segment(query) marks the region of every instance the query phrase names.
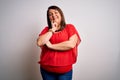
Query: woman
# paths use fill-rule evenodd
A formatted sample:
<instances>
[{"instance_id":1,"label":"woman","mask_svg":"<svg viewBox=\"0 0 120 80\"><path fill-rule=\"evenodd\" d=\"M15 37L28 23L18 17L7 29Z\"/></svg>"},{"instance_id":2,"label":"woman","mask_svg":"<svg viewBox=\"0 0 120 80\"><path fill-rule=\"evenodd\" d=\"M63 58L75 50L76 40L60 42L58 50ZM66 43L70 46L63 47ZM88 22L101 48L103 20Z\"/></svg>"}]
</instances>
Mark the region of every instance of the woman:
<instances>
[{"instance_id":1,"label":"woman","mask_svg":"<svg viewBox=\"0 0 120 80\"><path fill-rule=\"evenodd\" d=\"M75 28L72 24L66 24L65 21L63 13L59 7L55 6L50 6L47 11L47 18L48 26L43 29L39 36L37 40L37 44L41 49L42 50L39 63L40 63L40 67L43 80L72 80L72 65L76 62L77 56L77 50L78 44L79 44L81 40L76 29Z\"/></svg>"}]
</instances>

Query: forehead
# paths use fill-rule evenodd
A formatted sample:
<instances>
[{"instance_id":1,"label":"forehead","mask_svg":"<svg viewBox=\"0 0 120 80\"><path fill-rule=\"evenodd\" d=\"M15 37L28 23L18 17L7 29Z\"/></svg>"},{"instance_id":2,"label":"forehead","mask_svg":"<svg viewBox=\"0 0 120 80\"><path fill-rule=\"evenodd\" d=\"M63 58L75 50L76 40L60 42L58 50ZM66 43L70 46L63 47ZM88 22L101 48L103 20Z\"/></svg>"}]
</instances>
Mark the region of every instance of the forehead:
<instances>
[{"instance_id":1,"label":"forehead","mask_svg":"<svg viewBox=\"0 0 120 80\"><path fill-rule=\"evenodd\" d=\"M56 9L49 9L49 13L56 12L60 12Z\"/></svg>"}]
</instances>

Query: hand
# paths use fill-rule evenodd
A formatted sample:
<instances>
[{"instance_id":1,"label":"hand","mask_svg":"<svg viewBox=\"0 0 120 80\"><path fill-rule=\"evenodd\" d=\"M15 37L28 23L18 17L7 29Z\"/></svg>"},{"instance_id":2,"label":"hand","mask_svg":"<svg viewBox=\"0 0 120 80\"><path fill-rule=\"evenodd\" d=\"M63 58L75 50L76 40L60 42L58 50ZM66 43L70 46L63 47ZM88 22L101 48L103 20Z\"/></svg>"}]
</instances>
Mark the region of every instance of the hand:
<instances>
[{"instance_id":1,"label":"hand","mask_svg":"<svg viewBox=\"0 0 120 80\"><path fill-rule=\"evenodd\" d=\"M53 21L51 22L52 28L52 30L55 32L58 28L57 29L58 25L55 21Z\"/></svg>"},{"instance_id":2,"label":"hand","mask_svg":"<svg viewBox=\"0 0 120 80\"><path fill-rule=\"evenodd\" d=\"M53 47L52 46L51 42L49 40L47 43L46 41L46 46L49 48Z\"/></svg>"}]
</instances>

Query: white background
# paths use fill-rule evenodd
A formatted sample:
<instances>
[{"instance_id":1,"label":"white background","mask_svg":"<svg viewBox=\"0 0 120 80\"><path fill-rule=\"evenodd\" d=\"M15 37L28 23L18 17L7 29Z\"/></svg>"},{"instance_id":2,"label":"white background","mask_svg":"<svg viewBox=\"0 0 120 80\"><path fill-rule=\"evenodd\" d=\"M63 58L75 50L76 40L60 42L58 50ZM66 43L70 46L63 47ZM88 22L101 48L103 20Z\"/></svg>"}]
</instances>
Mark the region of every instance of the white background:
<instances>
[{"instance_id":1,"label":"white background","mask_svg":"<svg viewBox=\"0 0 120 80\"><path fill-rule=\"evenodd\" d=\"M80 45L79 46L79 51L78 60L74 67L73 80L120 80L120 0L0 0L0 80L42 80L41 75L39 71L39 64L37 64L38 60L39 60L40 50L36 45L36 40L40 32L47 24L46 14L47 8L51 5L56 5L60 7L63 11L65 16L66 22L74 24L78 31L81 37L82 41Z\"/></svg>"}]
</instances>

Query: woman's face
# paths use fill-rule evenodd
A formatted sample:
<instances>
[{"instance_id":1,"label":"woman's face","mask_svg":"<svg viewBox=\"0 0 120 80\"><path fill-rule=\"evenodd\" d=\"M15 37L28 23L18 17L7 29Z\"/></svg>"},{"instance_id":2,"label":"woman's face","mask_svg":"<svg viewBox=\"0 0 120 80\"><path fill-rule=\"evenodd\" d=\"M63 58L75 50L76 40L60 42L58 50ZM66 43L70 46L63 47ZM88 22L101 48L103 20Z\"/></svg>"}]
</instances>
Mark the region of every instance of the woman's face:
<instances>
[{"instance_id":1,"label":"woman's face","mask_svg":"<svg viewBox=\"0 0 120 80\"><path fill-rule=\"evenodd\" d=\"M61 17L60 13L56 10L54 9L50 9L48 15L49 13L49 18L51 22L56 22L59 26L61 22Z\"/></svg>"}]
</instances>

